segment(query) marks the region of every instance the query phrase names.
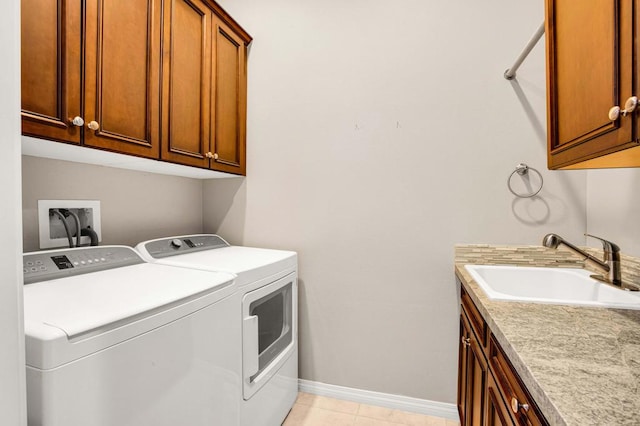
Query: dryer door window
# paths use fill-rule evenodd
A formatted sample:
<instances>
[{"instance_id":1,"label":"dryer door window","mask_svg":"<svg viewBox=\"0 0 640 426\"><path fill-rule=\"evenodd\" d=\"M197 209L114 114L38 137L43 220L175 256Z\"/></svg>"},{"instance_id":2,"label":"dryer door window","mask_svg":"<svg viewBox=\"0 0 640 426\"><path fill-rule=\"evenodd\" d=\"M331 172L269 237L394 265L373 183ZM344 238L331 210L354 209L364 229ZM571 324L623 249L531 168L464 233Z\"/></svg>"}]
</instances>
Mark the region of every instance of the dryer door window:
<instances>
[{"instance_id":1,"label":"dryer door window","mask_svg":"<svg viewBox=\"0 0 640 426\"><path fill-rule=\"evenodd\" d=\"M251 303L249 309L250 315L258 317L258 372L252 376L252 379L263 371L265 367L279 355L292 341L292 284L290 283L284 287Z\"/></svg>"}]
</instances>

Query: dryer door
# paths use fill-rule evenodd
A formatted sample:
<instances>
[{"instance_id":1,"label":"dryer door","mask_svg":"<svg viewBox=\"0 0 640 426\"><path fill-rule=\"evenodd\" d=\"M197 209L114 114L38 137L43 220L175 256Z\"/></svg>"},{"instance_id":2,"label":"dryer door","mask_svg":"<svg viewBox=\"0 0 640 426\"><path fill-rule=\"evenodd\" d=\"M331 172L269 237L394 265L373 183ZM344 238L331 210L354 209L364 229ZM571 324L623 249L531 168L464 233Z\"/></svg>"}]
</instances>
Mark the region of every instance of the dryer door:
<instances>
[{"instance_id":1,"label":"dryer door","mask_svg":"<svg viewBox=\"0 0 640 426\"><path fill-rule=\"evenodd\" d=\"M284 364L294 351L297 344L297 307L295 302L297 298L297 278L294 272L282 278L248 293L243 298L243 396L246 401L275 375L280 367Z\"/></svg>"}]
</instances>

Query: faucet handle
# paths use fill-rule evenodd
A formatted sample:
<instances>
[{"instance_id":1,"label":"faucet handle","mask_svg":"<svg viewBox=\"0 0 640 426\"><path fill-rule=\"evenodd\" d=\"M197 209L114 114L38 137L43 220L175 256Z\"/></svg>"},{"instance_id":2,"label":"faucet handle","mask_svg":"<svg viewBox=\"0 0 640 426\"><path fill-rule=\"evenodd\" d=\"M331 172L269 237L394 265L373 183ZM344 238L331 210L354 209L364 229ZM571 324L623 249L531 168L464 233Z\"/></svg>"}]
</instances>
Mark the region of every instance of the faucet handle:
<instances>
[{"instance_id":1,"label":"faucet handle","mask_svg":"<svg viewBox=\"0 0 640 426\"><path fill-rule=\"evenodd\" d=\"M587 233L583 234L588 237L594 238L601 241L603 246L603 249L606 257L608 253L617 253L621 252L619 246L614 243L596 236Z\"/></svg>"}]
</instances>

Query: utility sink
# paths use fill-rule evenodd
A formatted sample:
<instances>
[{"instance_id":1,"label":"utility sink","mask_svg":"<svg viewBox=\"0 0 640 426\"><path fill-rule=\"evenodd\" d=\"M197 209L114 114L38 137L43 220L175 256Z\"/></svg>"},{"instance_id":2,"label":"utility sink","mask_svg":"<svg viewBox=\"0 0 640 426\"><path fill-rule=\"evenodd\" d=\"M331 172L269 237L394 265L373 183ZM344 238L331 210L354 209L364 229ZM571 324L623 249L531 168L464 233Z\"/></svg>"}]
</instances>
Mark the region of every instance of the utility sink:
<instances>
[{"instance_id":1,"label":"utility sink","mask_svg":"<svg viewBox=\"0 0 640 426\"><path fill-rule=\"evenodd\" d=\"M482 265L465 265L466 269L490 299L495 300L572 305L640 310L640 292L632 292L616 288L589 277L594 273L581 269Z\"/></svg>"}]
</instances>

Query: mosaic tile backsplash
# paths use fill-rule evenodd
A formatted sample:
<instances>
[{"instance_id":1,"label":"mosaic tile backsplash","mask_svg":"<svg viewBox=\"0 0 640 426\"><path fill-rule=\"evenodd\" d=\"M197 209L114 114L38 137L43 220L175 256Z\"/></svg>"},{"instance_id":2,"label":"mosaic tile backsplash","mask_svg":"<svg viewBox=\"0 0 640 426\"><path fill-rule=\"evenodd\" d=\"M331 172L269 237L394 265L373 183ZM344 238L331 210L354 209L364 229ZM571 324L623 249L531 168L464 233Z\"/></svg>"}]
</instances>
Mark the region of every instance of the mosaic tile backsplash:
<instances>
[{"instance_id":1,"label":"mosaic tile backsplash","mask_svg":"<svg viewBox=\"0 0 640 426\"><path fill-rule=\"evenodd\" d=\"M583 258L563 247L552 249L541 246L508 246L481 244L461 244L455 246L455 262L462 264L484 264L552 267L583 268L597 273L601 272L589 262L585 262ZM621 268L623 281L629 282L640 285L640 258L621 254ZM596 258L603 258L602 250L586 247L580 247Z\"/></svg>"}]
</instances>

